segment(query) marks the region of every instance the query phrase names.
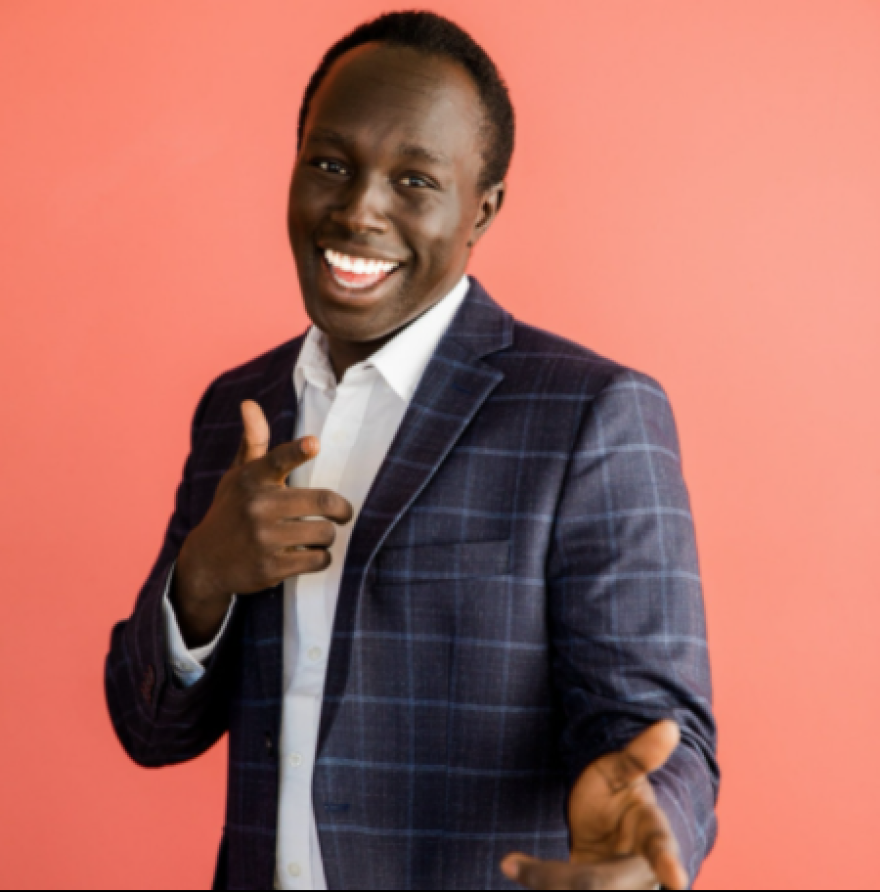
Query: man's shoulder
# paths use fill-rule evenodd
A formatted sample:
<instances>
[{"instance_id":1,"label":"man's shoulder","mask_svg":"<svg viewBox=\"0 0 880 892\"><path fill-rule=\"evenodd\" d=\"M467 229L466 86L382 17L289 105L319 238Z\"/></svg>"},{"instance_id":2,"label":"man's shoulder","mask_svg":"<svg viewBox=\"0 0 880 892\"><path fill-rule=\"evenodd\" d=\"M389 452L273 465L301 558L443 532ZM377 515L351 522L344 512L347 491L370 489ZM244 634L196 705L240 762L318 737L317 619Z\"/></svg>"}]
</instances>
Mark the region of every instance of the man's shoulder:
<instances>
[{"instance_id":1,"label":"man's shoulder","mask_svg":"<svg viewBox=\"0 0 880 892\"><path fill-rule=\"evenodd\" d=\"M609 358L559 335L516 321L511 347L489 358L505 375L502 387L496 392L502 401L529 404L534 408L542 404L552 427L557 422L560 430L564 430L566 417L580 424L587 418L601 419L602 435L609 443L616 437L629 443L642 442L647 438L663 447L670 454L678 454L679 447L673 407L664 387L653 377Z\"/></svg>"},{"instance_id":2,"label":"man's shoulder","mask_svg":"<svg viewBox=\"0 0 880 892\"><path fill-rule=\"evenodd\" d=\"M662 388L656 380L644 373L598 353L593 350L555 333L515 320L513 327L514 337L511 347L492 358L508 377L547 391L560 391L590 398L611 386L637 385L663 392Z\"/></svg>"},{"instance_id":3,"label":"man's shoulder","mask_svg":"<svg viewBox=\"0 0 880 892\"><path fill-rule=\"evenodd\" d=\"M212 389L252 389L255 383L275 383L271 380L288 370L292 371L297 356L305 336L301 335L263 353L257 357L224 372L215 378L211 385Z\"/></svg>"},{"instance_id":4,"label":"man's shoulder","mask_svg":"<svg viewBox=\"0 0 880 892\"><path fill-rule=\"evenodd\" d=\"M198 429L207 422L216 426L237 427L240 416L240 403L245 400L254 400L265 406L264 400L271 400L274 391L290 378L305 335L301 335L219 375L212 381L197 407L193 425Z\"/></svg>"}]
</instances>

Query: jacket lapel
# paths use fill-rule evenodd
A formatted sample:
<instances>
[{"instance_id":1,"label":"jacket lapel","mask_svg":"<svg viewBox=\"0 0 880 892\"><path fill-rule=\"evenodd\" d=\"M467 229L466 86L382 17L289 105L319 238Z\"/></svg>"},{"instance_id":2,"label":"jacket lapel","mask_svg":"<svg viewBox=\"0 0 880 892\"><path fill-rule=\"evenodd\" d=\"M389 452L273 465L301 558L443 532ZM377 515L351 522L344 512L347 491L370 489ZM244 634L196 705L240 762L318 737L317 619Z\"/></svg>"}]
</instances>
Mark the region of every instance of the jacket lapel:
<instances>
[{"instance_id":1,"label":"jacket lapel","mask_svg":"<svg viewBox=\"0 0 880 892\"><path fill-rule=\"evenodd\" d=\"M482 361L484 357L509 347L513 340L513 318L493 302L474 279L464 304L434 354L361 512L349 548L339 598L323 708L319 748L329 732L347 680L358 603L368 571L385 540L430 481L489 396L505 377L502 372Z\"/></svg>"}]
</instances>

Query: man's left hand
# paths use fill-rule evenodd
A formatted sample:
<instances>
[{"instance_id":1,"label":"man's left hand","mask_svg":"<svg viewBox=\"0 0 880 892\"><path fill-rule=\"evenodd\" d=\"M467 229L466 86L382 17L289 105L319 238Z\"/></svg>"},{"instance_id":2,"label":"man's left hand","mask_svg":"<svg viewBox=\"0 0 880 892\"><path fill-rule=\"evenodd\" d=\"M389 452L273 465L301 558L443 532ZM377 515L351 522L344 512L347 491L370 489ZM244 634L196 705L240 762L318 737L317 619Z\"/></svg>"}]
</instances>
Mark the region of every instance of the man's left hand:
<instances>
[{"instance_id":1,"label":"man's left hand","mask_svg":"<svg viewBox=\"0 0 880 892\"><path fill-rule=\"evenodd\" d=\"M653 889L660 885L671 890L687 890L689 879L681 861L680 850L667 818L659 806L648 776L663 767L680 743L680 730L673 721L665 721L651 727L621 751L598 759L581 775L572 792L569 807L569 817L572 845L570 862L539 861L521 854L510 854L502 864L502 871L510 879L529 889L619 889Z\"/></svg>"}]
</instances>

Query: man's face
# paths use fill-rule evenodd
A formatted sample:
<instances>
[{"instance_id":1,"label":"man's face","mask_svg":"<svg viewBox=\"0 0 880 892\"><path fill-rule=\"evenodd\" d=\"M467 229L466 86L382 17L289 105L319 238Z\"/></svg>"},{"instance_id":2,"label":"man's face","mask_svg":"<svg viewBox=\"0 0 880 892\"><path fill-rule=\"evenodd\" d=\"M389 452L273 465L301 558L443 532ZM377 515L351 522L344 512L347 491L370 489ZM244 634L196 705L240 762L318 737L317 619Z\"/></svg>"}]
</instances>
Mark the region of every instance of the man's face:
<instances>
[{"instance_id":1,"label":"man's face","mask_svg":"<svg viewBox=\"0 0 880 892\"><path fill-rule=\"evenodd\" d=\"M499 208L503 188L480 191L483 110L478 93L467 72L453 62L398 48L367 44L338 59L312 101L292 181L289 211L289 232L307 312L315 325L329 336L332 350L361 352L363 358L444 297L464 273L473 243L485 232Z\"/></svg>"}]
</instances>

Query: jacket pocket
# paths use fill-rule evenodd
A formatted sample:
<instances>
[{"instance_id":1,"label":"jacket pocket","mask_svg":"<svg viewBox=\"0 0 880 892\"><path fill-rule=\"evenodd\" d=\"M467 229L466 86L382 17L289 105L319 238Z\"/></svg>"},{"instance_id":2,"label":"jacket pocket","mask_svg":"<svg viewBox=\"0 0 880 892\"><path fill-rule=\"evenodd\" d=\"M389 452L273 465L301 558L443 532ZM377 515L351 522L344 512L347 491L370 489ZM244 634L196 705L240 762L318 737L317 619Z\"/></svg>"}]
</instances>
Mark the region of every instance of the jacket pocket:
<instances>
[{"instance_id":1,"label":"jacket pocket","mask_svg":"<svg viewBox=\"0 0 880 892\"><path fill-rule=\"evenodd\" d=\"M389 548L380 552L376 561L377 582L383 585L398 583L409 583L504 576L511 572L511 541L506 541L411 546Z\"/></svg>"}]
</instances>

